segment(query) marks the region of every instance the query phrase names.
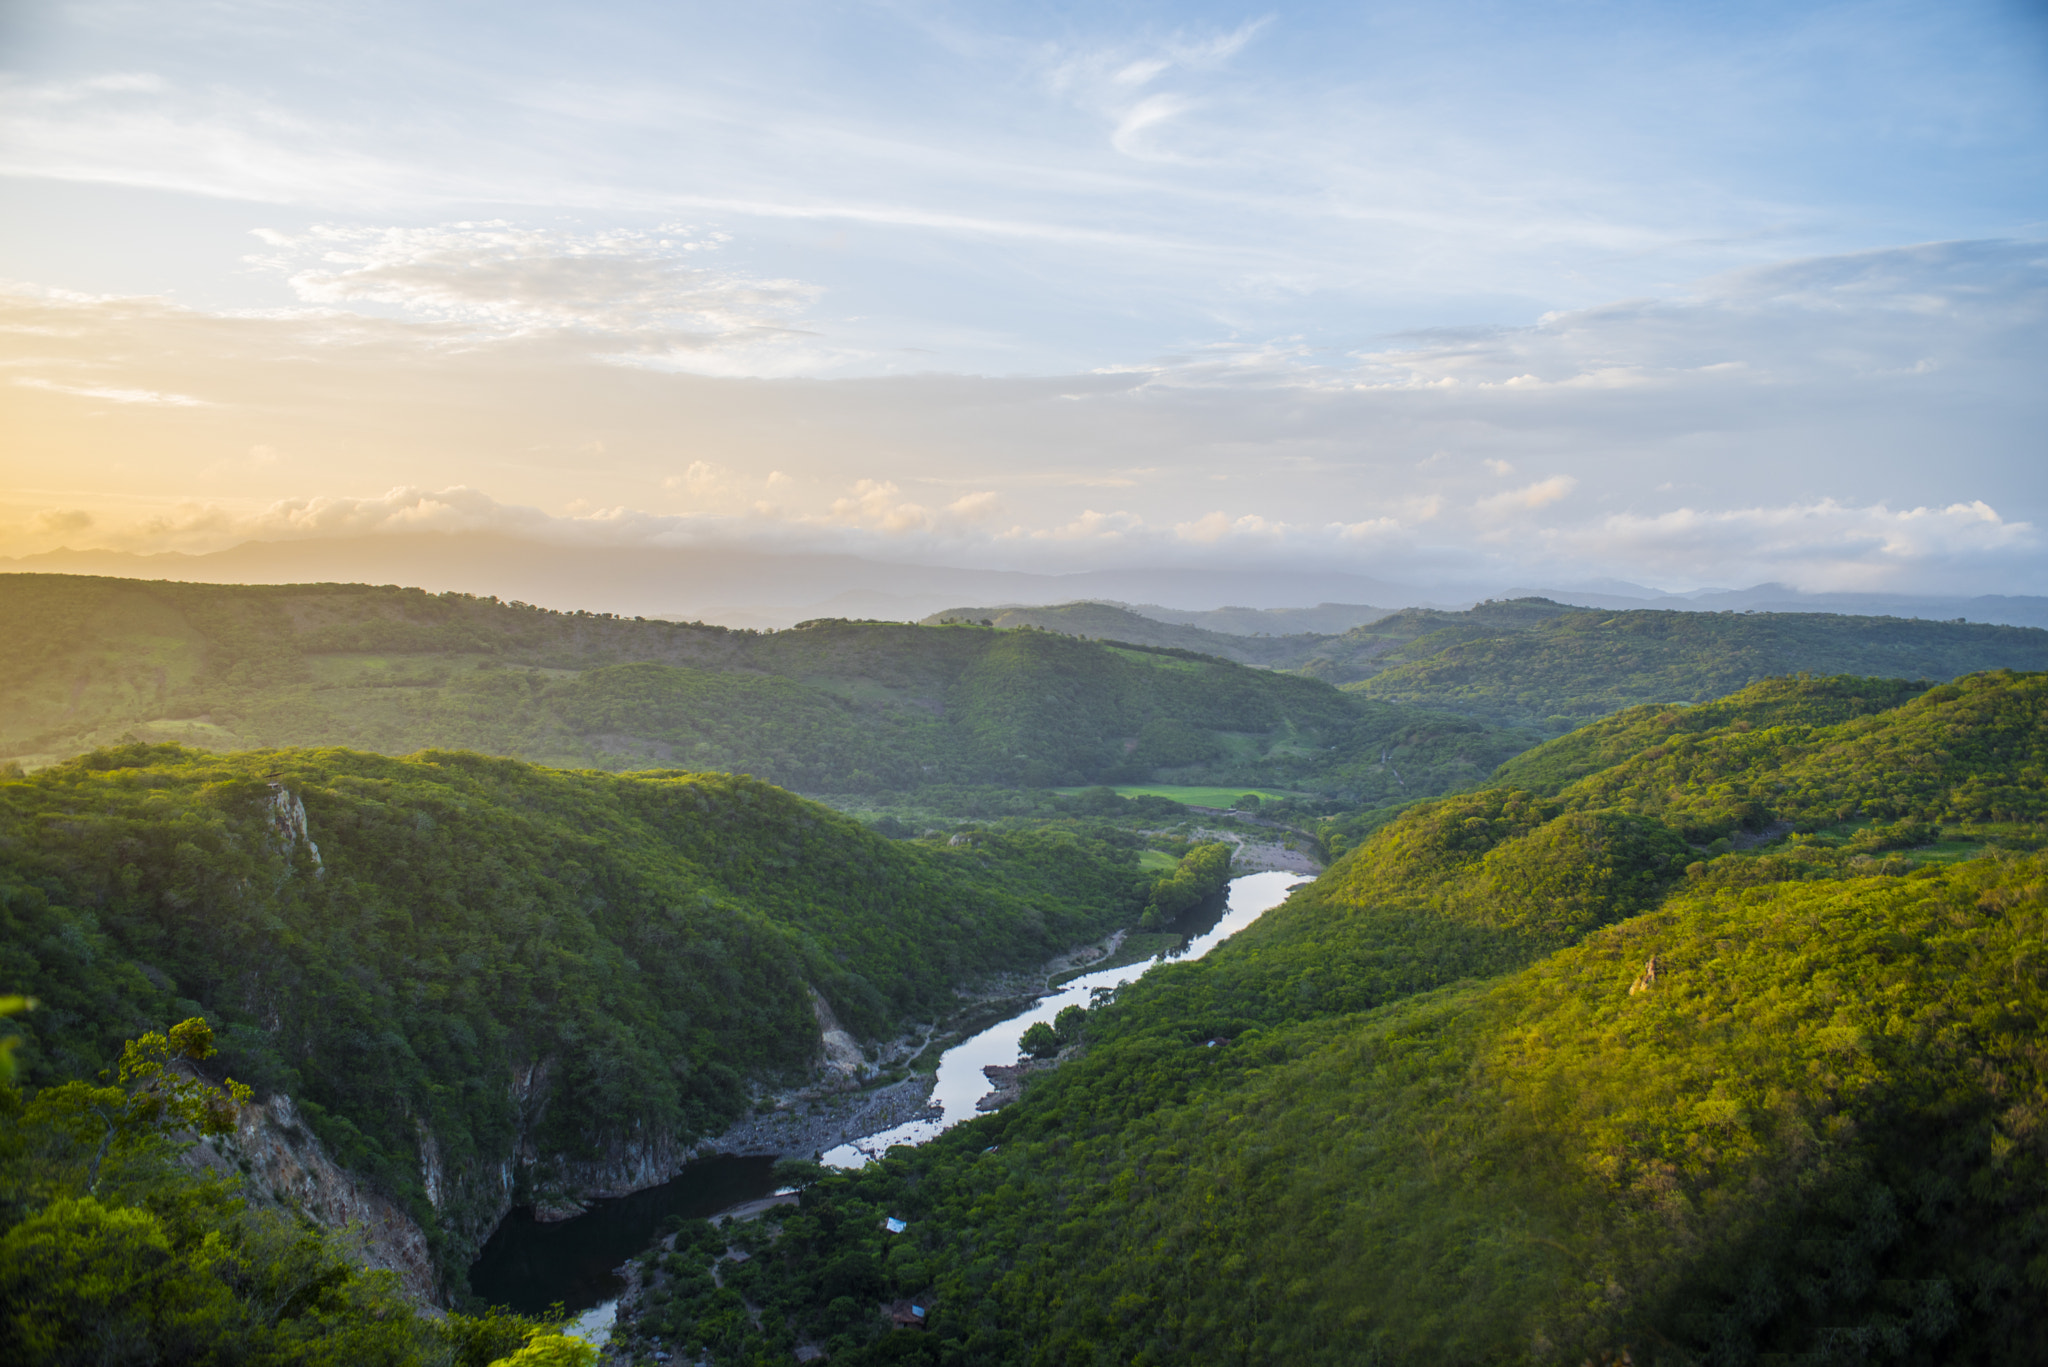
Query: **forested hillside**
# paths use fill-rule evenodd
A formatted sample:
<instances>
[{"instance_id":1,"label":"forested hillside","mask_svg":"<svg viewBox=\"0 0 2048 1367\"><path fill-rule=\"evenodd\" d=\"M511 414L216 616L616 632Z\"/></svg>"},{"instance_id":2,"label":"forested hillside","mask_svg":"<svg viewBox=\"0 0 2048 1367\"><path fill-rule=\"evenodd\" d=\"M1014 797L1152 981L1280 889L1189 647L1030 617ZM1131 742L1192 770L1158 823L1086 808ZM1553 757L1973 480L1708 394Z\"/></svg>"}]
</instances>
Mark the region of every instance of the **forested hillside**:
<instances>
[{"instance_id":1,"label":"forested hillside","mask_svg":"<svg viewBox=\"0 0 2048 1367\"><path fill-rule=\"evenodd\" d=\"M1610 613L1527 599L1482 605L1462 615L1409 610L1357 629L1322 648L1328 663L1307 670L1386 701L1417 701L1501 723L1548 725L1553 731L1644 703L1709 701L1770 677L1806 674L1940 680L1987 669L2048 669L2048 631L2034 628L1806 613L1707 613L1644 610Z\"/></svg>"},{"instance_id":2,"label":"forested hillside","mask_svg":"<svg viewBox=\"0 0 2048 1367\"><path fill-rule=\"evenodd\" d=\"M1248 635L1160 620L1137 610L1098 602L1078 602L1051 606L946 610L926 617L923 624L938 625L953 622L976 622L1006 629L1031 627L1084 638L1188 650L1247 664L1283 667L1298 663L1329 637L1310 633Z\"/></svg>"},{"instance_id":3,"label":"forested hillside","mask_svg":"<svg viewBox=\"0 0 2048 1367\"><path fill-rule=\"evenodd\" d=\"M1773 676L1842 674L1939 681L1985 668L2048 669L2048 631L2032 628L1816 613L1609 611L1572 607L1540 598L1485 602L1465 611L1412 608L1386 614L1339 635L1242 636L1152 620L1138 611L1093 602L1018 609L956 609L927 620L989 620L1000 626L1031 625L1084 637L1188 648L1243 662L1323 679L1363 696L1442 709L1503 724L1556 731L1642 703L1707 702Z\"/></svg>"},{"instance_id":4,"label":"forested hillside","mask_svg":"<svg viewBox=\"0 0 2048 1367\"><path fill-rule=\"evenodd\" d=\"M1039 631L827 621L773 634L550 611L468 597L364 586L233 587L17 575L0 578L0 626L24 646L0 663L0 752L29 767L129 737L221 748L336 745L395 754L433 747L472 749L551 765L625 770L669 766L748 773L803 792L850 794L980 784L1039 786L1156 780L1279 787L1371 804L1469 784L1535 738L1467 718L1347 696L1322 683L1172 650L1115 647Z\"/></svg>"},{"instance_id":5,"label":"forested hillside","mask_svg":"<svg viewBox=\"0 0 2048 1367\"><path fill-rule=\"evenodd\" d=\"M555 612L471 597L356 585L214 586L13 574L0 580L0 624L21 647L0 664L0 753L30 767L129 737L226 749L339 744L386 753L460 747L558 766L622 770L664 766L743 772L810 794L872 794L974 785L1035 786L1154 782L1278 787L1365 808L1466 787L1541 735L1640 704L1712 700L1769 676L1807 671L1935 680L1989 667L2048 668L2048 631L1812 614L1599 613L1536 600L1486 604L1462 614L1409 609L1337 637L1243 638L1154 623L1148 640L1194 634L1266 669L1162 644L1089 640L1144 620L1098 604L1068 605L1063 630L826 621L772 633ZM1340 693L1321 680L1361 679Z\"/></svg>"},{"instance_id":6,"label":"forested hillside","mask_svg":"<svg viewBox=\"0 0 2048 1367\"><path fill-rule=\"evenodd\" d=\"M883 840L831 811L748 778L660 771L628 777L553 771L470 754L430 752L402 760L334 749L225 755L138 744L102 751L0 784L0 985L39 998L16 1057L33 1085L91 1077L118 1057L120 1041L193 1015L212 1021L220 1054L210 1065L268 1094L285 1091L341 1163L395 1196L461 1268L510 1201L550 1193L568 1165L663 1140L675 1151L735 1120L759 1087L803 1081L820 1055L813 990L857 1037L870 1041L951 1011L955 984L1030 964L1140 918L1152 887L1133 847L1069 832L982 836L956 845ZM448 1178L429 1190L430 1153Z\"/></svg>"},{"instance_id":7,"label":"forested hillside","mask_svg":"<svg viewBox=\"0 0 2048 1367\"><path fill-rule=\"evenodd\" d=\"M241 1367L541 1367L595 1367L595 1352L545 1323L489 1309L476 1315L426 1310L405 1295L394 1273L363 1268L355 1230L321 1230L286 1210L250 1202L248 1187L198 1172L185 1161L197 1136L212 1140L234 1129L226 1090L185 1073L214 1059L208 1023L196 1017L125 1042L116 1071L22 1092L0 1039L0 1361L61 1367L126 1363L231 1363ZM33 1002L0 996L0 1017L23 1015Z\"/></svg>"},{"instance_id":8,"label":"forested hillside","mask_svg":"<svg viewBox=\"0 0 2048 1367\"><path fill-rule=\"evenodd\" d=\"M2005 1364L2047 1361L2048 1177L2048 866L2048 675L1990 674L1922 690L1831 679L1763 686L1706 709L1648 709L1534 752L1509 767L1526 782L1415 806L1274 912L1198 963L1155 971L1068 1029L1084 1042L1013 1107L806 1191L800 1209L757 1238L746 1297L764 1310L764 1335L680 1291L653 1305L640 1330L738 1362L798 1338L828 1344L835 1362L1369 1363L1878 1361ZM895 1294L929 1307L929 1331L884 1331L869 1306Z\"/></svg>"}]
</instances>

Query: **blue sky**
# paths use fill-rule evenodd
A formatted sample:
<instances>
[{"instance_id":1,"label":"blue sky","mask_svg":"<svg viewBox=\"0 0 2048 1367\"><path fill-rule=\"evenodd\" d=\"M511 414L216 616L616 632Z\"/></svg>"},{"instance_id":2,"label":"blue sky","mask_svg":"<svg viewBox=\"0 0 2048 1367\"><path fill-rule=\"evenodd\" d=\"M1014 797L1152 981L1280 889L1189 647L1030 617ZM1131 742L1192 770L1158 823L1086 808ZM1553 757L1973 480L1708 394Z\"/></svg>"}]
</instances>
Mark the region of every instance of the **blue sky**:
<instances>
[{"instance_id":1,"label":"blue sky","mask_svg":"<svg viewBox=\"0 0 2048 1367\"><path fill-rule=\"evenodd\" d=\"M431 526L514 525L536 535L785 545L1049 568L1108 563L1312 563L1464 576L1626 577L1671 588L1778 578L1812 587L2048 592L2043 463L2048 10L2036 4L1468 4L1311 6L826 4L340 5L56 3L0 9L6 405L22 438L0 468L0 551L86 544L199 550L240 538Z\"/></svg>"}]
</instances>

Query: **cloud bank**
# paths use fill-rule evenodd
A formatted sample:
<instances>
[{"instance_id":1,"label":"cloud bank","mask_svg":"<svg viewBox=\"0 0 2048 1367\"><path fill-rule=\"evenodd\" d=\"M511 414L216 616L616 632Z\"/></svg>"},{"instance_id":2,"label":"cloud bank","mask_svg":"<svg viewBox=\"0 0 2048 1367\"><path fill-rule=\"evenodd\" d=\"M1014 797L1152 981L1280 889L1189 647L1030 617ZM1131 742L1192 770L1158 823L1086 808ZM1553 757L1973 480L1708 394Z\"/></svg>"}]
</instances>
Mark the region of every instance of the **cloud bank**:
<instances>
[{"instance_id":1,"label":"cloud bank","mask_svg":"<svg viewBox=\"0 0 2048 1367\"><path fill-rule=\"evenodd\" d=\"M666 514L620 506L563 514L502 502L475 488L396 488L378 496L319 495L284 499L253 509L191 501L110 527L80 508L40 510L25 531L42 544L135 551L212 550L247 541L295 541L436 533L487 533L556 546L627 549L705 549L852 554L885 561L1064 571L1078 568L1296 566L1442 581L1578 581L1626 571L1654 585L1785 583L1804 591L2023 592L2036 588L2047 555L2037 527L2005 519L1982 501L1939 508L1822 503L1703 511L1684 506L1652 517L1619 515L1595 522L1530 528L1535 545L1502 555L1459 544L1460 524L1434 509L1412 522L1391 516L1361 523L1280 521L1216 511L1187 521L1158 525L1135 513L1087 510L1061 526L1005 524L1000 497L984 490L933 508L905 499L892 483L862 480L817 515L765 507L744 515Z\"/></svg>"},{"instance_id":2,"label":"cloud bank","mask_svg":"<svg viewBox=\"0 0 2048 1367\"><path fill-rule=\"evenodd\" d=\"M1812 590L2048 591L2039 433L2048 428L2048 253L2029 241L1934 244L1722 274L1675 294L1548 314L1517 327L1435 330L1336 355L1288 342L1219 342L1093 373L1044 376L765 377L742 363L816 299L804 286L753 280L717 265L728 244L711 234L575 233L492 222L420 230L340 229L271 241L265 269L286 272L308 307L263 315L213 315L155 300L15 292L0 297L0 330L19 341L2 394L20 420L0 549L17 553L68 543L208 550L237 540L464 529L596 544L834 549L898 560L1039 569L1156 564L1309 564L1402 578L1567 580L1619 575L1675 589L1776 580ZM713 360L690 367L647 362L689 350Z\"/></svg>"}]
</instances>

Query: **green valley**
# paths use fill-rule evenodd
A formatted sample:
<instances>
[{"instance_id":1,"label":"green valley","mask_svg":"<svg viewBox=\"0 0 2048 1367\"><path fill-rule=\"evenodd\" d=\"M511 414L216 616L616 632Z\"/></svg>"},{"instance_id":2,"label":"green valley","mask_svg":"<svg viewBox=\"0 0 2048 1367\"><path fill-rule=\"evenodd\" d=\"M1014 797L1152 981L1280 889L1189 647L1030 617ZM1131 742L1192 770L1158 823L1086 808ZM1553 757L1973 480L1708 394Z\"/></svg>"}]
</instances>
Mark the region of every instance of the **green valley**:
<instances>
[{"instance_id":1,"label":"green valley","mask_svg":"<svg viewBox=\"0 0 2048 1367\"><path fill-rule=\"evenodd\" d=\"M1843 679L1768 685L1727 700L1676 746L1668 720L1707 709L1649 709L1610 722L1599 746L1649 745L1544 791L1504 786L1411 807L1284 905L1198 964L1156 971L1073 1025L1081 1046L1005 1111L806 1190L801 1207L755 1236L747 1299L845 1362L1462 1362L2041 1361L2039 1290L2048 1259L2048 1085L2039 1042L2048 1032L2042 846L2048 843L2048 676L1991 674L1929 689L1886 689ZM847 1303L894 1294L931 1307L926 1330L886 1332L844 1316ZM1590 746L1567 737L1510 765L1531 776L1577 768ZM693 1343L691 1301L675 1295L651 1321L673 1342ZM754 1338L737 1332L711 1346L746 1361Z\"/></svg>"},{"instance_id":2,"label":"green valley","mask_svg":"<svg viewBox=\"0 0 2048 1367\"><path fill-rule=\"evenodd\" d=\"M0 752L29 767L129 738L223 749L333 745L398 754L429 748L468 749L562 767L626 770L665 767L744 772L805 793L857 795L981 786L1007 788L1154 781L1302 790L1347 806L1424 795L1471 783L1536 736L1422 708L1348 697L1324 683L1176 650L1105 645L1038 630L823 621L772 634L542 609L472 597L357 585L230 587L10 574L0 597L0 623L14 639L35 643L0 665Z\"/></svg>"},{"instance_id":3,"label":"green valley","mask_svg":"<svg viewBox=\"0 0 2048 1367\"><path fill-rule=\"evenodd\" d=\"M471 754L428 752L403 760L339 750L260 752L224 757L169 746L107 749L0 785L0 980L39 999L16 1056L31 1084L91 1076L118 1056L120 1040L199 1014L215 1027L219 1068L267 1094L286 1093L340 1162L393 1197L436 1243L445 1273L457 1273L510 1203L569 1193L609 1167L674 1156L738 1118L767 1089L803 1082L817 1063L823 1009L868 1045L954 1009L953 986L1030 964L1140 918L1153 882L1128 837L986 832L965 843L887 841L835 813L748 778L657 772L624 777L552 771Z\"/></svg>"},{"instance_id":4,"label":"green valley","mask_svg":"<svg viewBox=\"0 0 2048 1367\"><path fill-rule=\"evenodd\" d=\"M1183 625L1124 641L1109 610L1003 625L825 620L766 634L366 586L221 587L14 575L0 613L21 648L0 665L0 987L37 999L2 1025L0 1287L52 1314L0 1330L83 1362L98 1321L218 1359L480 1363L588 1351L466 1297L463 1270L510 1207L573 1216L590 1197L654 1186L735 1125L801 1126L816 1102L930 1088L934 1057L1045 988L1181 946L1183 917L1216 917L1242 837L1331 865L1203 958L1165 965L1033 1024L1000 1108L848 1173L786 1164L800 1199L725 1230L686 1221L639 1259L613 1361L787 1362L799 1347L841 1364L2034 1362L2048 1258L2043 860L2048 841L2048 683L2039 631L1812 615L1595 613L1534 600L1389 614L1338 636L1257 638L1225 659ZM184 1328L156 1282L204 1309Z\"/></svg>"}]
</instances>

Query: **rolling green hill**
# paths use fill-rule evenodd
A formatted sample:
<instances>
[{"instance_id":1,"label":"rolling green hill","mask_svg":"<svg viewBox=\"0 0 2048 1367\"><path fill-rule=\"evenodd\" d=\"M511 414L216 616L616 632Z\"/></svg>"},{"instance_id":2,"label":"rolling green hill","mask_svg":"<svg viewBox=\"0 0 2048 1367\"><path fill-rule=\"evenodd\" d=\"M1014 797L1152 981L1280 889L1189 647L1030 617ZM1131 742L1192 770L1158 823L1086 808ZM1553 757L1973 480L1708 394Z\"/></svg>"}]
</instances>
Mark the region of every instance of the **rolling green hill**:
<instances>
[{"instance_id":1,"label":"rolling green hill","mask_svg":"<svg viewBox=\"0 0 2048 1367\"><path fill-rule=\"evenodd\" d=\"M1330 665L1308 670L1369 697L1405 703L1427 698L1430 705L1502 723L1544 723L1557 730L1644 703L1703 702L1727 695L1769 677L1810 674L1941 680L1987 669L2048 669L2048 631L2032 628L1824 614L1581 610L1532 599L1482 605L1463 615L1407 611L1358 629L1324 647Z\"/></svg>"},{"instance_id":2,"label":"rolling green hill","mask_svg":"<svg viewBox=\"0 0 2048 1367\"><path fill-rule=\"evenodd\" d=\"M1760 1362L2032 1363L2048 1360L2048 1054L2048 863L2031 851L2048 843L2048 675L1988 674L1922 690L1836 680L1770 684L1703 709L1646 709L1512 762L1536 788L1498 787L1413 807L1256 925L1197 963L1155 971L1078 1024L1084 1047L1008 1109L806 1191L801 1207L756 1244L747 1297L794 1333L829 1340L835 1362L1285 1363ZM742 1359L752 1338L680 1293L655 1306L642 1327ZM928 1333L885 1332L848 1308L894 1294L931 1306ZM1599 768L1585 766L1634 737L1650 743ZM899 1237L877 1228L882 1213L909 1222Z\"/></svg>"},{"instance_id":3,"label":"rolling green hill","mask_svg":"<svg viewBox=\"0 0 2048 1367\"><path fill-rule=\"evenodd\" d=\"M806 793L854 795L993 785L1034 787L1153 782L1292 789L1367 808L1466 787L1541 734L1644 703L1705 702L1772 675L1817 671L1938 680L1985 667L2048 667L2048 631L1828 615L1599 613L1533 600L1486 604L1462 614L1409 609L1337 637L1242 638L1153 622L1155 640L1123 645L1081 638L1146 625L1122 608L1069 604L1059 630L823 621L772 634L539 609L485 599L361 585L230 587L13 574L0 579L0 626L22 647L0 662L0 755L30 767L128 737L221 749L338 744L386 753L459 747L557 766L625 770L672 765L749 773ZM1170 644L1190 634L1220 650L1276 652L1258 668ZM1336 679L1367 674L1340 693L1302 673Z\"/></svg>"},{"instance_id":4,"label":"rolling green hill","mask_svg":"<svg viewBox=\"0 0 2048 1367\"><path fill-rule=\"evenodd\" d=\"M734 1120L758 1089L805 1079L819 1055L813 991L857 1037L871 1041L950 1012L956 983L1030 965L1141 916L1156 875L1140 872L1137 849L1066 832L980 836L959 845L884 840L829 810L745 777L667 772L622 776L556 771L466 753L428 752L403 760L334 749L223 755L130 744L0 783L0 985L41 998L16 1057L32 1084L92 1076L116 1057L121 1040L202 1014L218 1032L219 1068L265 1093L288 1092L337 1159L399 1200L437 1241L447 1268L462 1268L502 1213L512 1175L522 1201L555 1189L566 1166L662 1146L674 1151ZM447 1176L430 1194L422 1163L431 1151Z\"/></svg>"},{"instance_id":5,"label":"rolling green hill","mask_svg":"<svg viewBox=\"0 0 2048 1367\"><path fill-rule=\"evenodd\" d=\"M1248 635L1159 620L1132 609L1105 603L1084 601L1057 605L981 609L973 608L948 609L922 619L927 626L956 622L981 623L1007 630L1027 626L1082 638L1193 651L1245 664L1282 667L1298 662L1328 637L1314 634Z\"/></svg>"},{"instance_id":6,"label":"rolling green hill","mask_svg":"<svg viewBox=\"0 0 2048 1367\"><path fill-rule=\"evenodd\" d=\"M1939 681L1983 669L2048 669L2048 631L2032 628L1815 613L1710 613L1660 610L1603 611L1530 598L1483 603L1467 611L1404 608L1337 635L1242 636L1152 620L1133 610L1096 603L1009 609L956 609L931 619L991 620L1000 626L1028 625L1078 636L1198 650L1224 658L1326 680L1364 697L1436 708L1501 724L1558 730L1644 703L1707 702L1773 676L1844 674Z\"/></svg>"},{"instance_id":7,"label":"rolling green hill","mask_svg":"<svg viewBox=\"0 0 2048 1367\"><path fill-rule=\"evenodd\" d=\"M969 785L1046 786L1157 780L1306 791L1367 804L1443 791L1476 779L1535 737L1419 708L1351 698L1321 683L1170 649L1111 646L1041 631L827 621L773 634L542 610L485 599L365 586L230 587L13 574L0 579L0 628L23 647L0 663L0 751L28 768L127 737L219 749L333 745L397 754L435 747L477 750L555 766L625 770L670 766L749 773L802 792L860 794Z\"/></svg>"},{"instance_id":8,"label":"rolling green hill","mask_svg":"<svg viewBox=\"0 0 2048 1367\"><path fill-rule=\"evenodd\" d=\"M862 1171L810 1185L799 1208L746 1237L757 1257L721 1291L686 1240L638 1329L733 1362L783 1360L797 1336L827 1342L835 1362L1447 1362L2048 1361L2048 1075L2048 675L1994 671L1936 683L1964 662L2027 662L2048 635L2016 629L1810 616L1593 613L1532 601L1388 617L1353 633L1354 690L1167 645L1111 644L1029 627L823 622L763 635L354 585L237 589L21 575L0 592L2 747L37 767L0 777L0 985L43 1001L8 1028L32 1089L91 1075L140 1032L203 1013L217 1028L219 1073L290 1095L333 1153L427 1228L443 1268L462 1265L508 1200L557 1194L576 1165L686 1145L816 1063L819 1000L867 1041L939 1013L959 980L1024 965L1141 917L1160 877L1108 823L896 842L730 768L822 792L960 792L1145 780L1316 793L1379 809L1328 873L1201 962L1161 969L1058 1032L1081 1044L1013 1106ZM254 1239L213 1196L135 1196L128 1215L30 1203L0 1189L0 1288L14 1286L58 1223L153 1220L207 1269L202 1217ZM404 1319L317 1249L334 1324ZM929 1332L878 1333L874 1302L902 1294L930 1307ZM1481 718L1586 722L1547 745ZM1882 677L1770 678L1831 660ZM0 1126L0 1177L26 1161ZM555 768L431 746L500 750ZM63 757L122 731L144 738Z\"/></svg>"}]
</instances>

